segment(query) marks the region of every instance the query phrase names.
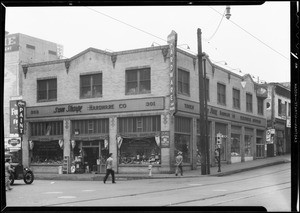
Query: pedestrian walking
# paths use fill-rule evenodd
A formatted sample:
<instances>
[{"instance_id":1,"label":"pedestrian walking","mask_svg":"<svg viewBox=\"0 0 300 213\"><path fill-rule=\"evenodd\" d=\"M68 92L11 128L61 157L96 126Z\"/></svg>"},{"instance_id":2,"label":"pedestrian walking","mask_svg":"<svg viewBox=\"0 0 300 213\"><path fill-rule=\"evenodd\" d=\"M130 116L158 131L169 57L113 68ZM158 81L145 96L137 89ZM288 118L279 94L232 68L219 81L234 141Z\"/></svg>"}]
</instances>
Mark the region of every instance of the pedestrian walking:
<instances>
[{"instance_id":1,"label":"pedestrian walking","mask_svg":"<svg viewBox=\"0 0 300 213\"><path fill-rule=\"evenodd\" d=\"M178 173L179 168L180 170L181 176L183 176L183 170L182 166L183 158L182 153L183 152L179 151L177 156L176 157L175 162L176 160L176 167L175 174L177 177Z\"/></svg>"},{"instance_id":2,"label":"pedestrian walking","mask_svg":"<svg viewBox=\"0 0 300 213\"><path fill-rule=\"evenodd\" d=\"M112 155L114 154L110 153L109 152L109 156L107 160L106 161L106 174L103 181L105 185L107 179L109 175L110 173L112 177L112 183L116 183L115 180L115 174L113 168L113 160Z\"/></svg>"},{"instance_id":3,"label":"pedestrian walking","mask_svg":"<svg viewBox=\"0 0 300 213\"><path fill-rule=\"evenodd\" d=\"M10 158L7 158L5 161L5 179L6 191L9 190L14 189L10 186L10 182L9 178L11 174L12 170L13 171L15 170L11 168L10 162Z\"/></svg>"}]
</instances>

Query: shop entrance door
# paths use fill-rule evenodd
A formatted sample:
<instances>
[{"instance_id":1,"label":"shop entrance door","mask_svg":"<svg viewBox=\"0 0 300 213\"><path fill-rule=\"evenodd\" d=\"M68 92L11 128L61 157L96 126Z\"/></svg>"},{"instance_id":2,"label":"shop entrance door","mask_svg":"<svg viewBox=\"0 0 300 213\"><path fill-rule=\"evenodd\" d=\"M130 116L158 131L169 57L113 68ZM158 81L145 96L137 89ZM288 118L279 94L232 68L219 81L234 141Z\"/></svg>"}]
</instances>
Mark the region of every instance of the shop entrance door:
<instances>
[{"instance_id":1,"label":"shop entrance door","mask_svg":"<svg viewBox=\"0 0 300 213\"><path fill-rule=\"evenodd\" d=\"M221 151L221 161L226 161L227 160L226 156L227 150L227 142L226 138L222 138Z\"/></svg>"},{"instance_id":2,"label":"shop entrance door","mask_svg":"<svg viewBox=\"0 0 300 213\"><path fill-rule=\"evenodd\" d=\"M97 159L99 159L99 147L83 147L84 157L83 156L84 168L86 173L93 172L97 172Z\"/></svg>"}]
</instances>

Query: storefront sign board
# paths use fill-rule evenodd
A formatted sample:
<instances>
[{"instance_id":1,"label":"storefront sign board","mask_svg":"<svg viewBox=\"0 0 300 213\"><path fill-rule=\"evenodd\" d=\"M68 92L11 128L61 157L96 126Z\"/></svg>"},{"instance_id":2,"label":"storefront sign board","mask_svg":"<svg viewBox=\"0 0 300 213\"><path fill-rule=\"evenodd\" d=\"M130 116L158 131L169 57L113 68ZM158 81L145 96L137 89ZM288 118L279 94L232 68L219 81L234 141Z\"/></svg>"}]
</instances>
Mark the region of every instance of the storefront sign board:
<instances>
[{"instance_id":1,"label":"storefront sign board","mask_svg":"<svg viewBox=\"0 0 300 213\"><path fill-rule=\"evenodd\" d=\"M11 100L10 103L10 133L13 134L18 134L18 109L17 100Z\"/></svg>"},{"instance_id":2,"label":"storefront sign board","mask_svg":"<svg viewBox=\"0 0 300 213\"><path fill-rule=\"evenodd\" d=\"M162 131L161 134L161 148L169 148L170 146L170 132L168 131Z\"/></svg>"},{"instance_id":3,"label":"storefront sign board","mask_svg":"<svg viewBox=\"0 0 300 213\"><path fill-rule=\"evenodd\" d=\"M245 123L264 127L266 126L266 119L264 118L257 117L244 114L219 108L217 107L207 106L207 113L208 117L215 118L219 118L232 121ZM178 99L178 111L187 112L199 115L200 110L199 109L199 103L181 99Z\"/></svg>"},{"instance_id":4,"label":"storefront sign board","mask_svg":"<svg viewBox=\"0 0 300 213\"><path fill-rule=\"evenodd\" d=\"M19 49L19 35L17 34L10 34L12 35L7 35L5 38L5 52L7 52L18 51Z\"/></svg>"},{"instance_id":5,"label":"storefront sign board","mask_svg":"<svg viewBox=\"0 0 300 213\"><path fill-rule=\"evenodd\" d=\"M93 114L116 113L130 112L143 111L147 111L160 110L164 109L164 97L157 97L155 98L138 99L128 100L109 101L99 102L82 103L72 104L54 105L50 106L30 107L26 107L26 118L50 117L59 116L67 116L80 115Z\"/></svg>"},{"instance_id":6,"label":"storefront sign board","mask_svg":"<svg viewBox=\"0 0 300 213\"><path fill-rule=\"evenodd\" d=\"M24 134L24 120L25 114L24 116L26 103L27 102L19 100L17 101L18 109L18 133L20 134Z\"/></svg>"}]
</instances>

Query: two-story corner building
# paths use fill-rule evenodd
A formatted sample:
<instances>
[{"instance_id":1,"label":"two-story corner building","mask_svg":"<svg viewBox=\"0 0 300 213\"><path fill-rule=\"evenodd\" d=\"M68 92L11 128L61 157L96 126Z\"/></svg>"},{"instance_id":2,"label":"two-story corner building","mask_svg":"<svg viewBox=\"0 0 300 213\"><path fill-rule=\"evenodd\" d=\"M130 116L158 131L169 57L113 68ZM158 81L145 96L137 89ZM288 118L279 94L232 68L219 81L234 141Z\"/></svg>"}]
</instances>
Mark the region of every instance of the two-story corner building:
<instances>
[{"instance_id":1,"label":"two-story corner building","mask_svg":"<svg viewBox=\"0 0 300 213\"><path fill-rule=\"evenodd\" d=\"M24 77L23 74L22 64L32 63L46 61L55 60L59 59L63 51L62 46L58 44L23 34L19 33L9 34L6 30L5 39L5 65L4 86L4 90L3 94L4 98L4 133L5 141L8 145L9 140L16 137L18 138L17 119L16 115L17 110L16 101L22 99L22 85Z\"/></svg>"},{"instance_id":2,"label":"two-story corner building","mask_svg":"<svg viewBox=\"0 0 300 213\"><path fill-rule=\"evenodd\" d=\"M104 162L110 152L114 154L114 165L118 173L130 172L135 173L144 173L148 171L148 164L152 164L153 173L169 173L174 171L175 154L179 151L183 152L184 166L186 170L196 169L200 164L199 159L200 143L198 73L197 56L176 48L172 44L162 46L110 53L94 48L90 48L68 59L23 65L24 72L23 99L26 103L25 126L25 133L23 137L23 165L30 165L34 172L57 172L57 167L62 166L65 172L104 172ZM215 65L205 56L203 61L206 74L210 147L211 165L214 165L214 150L217 132L222 134L222 161L228 163L240 162L265 157L265 137L266 121L263 108L264 95L256 92L263 86L255 84L249 75L240 76Z\"/></svg>"},{"instance_id":3,"label":"two-story corner building","mask_svg":"<svg viewBox=\"0 0 300 213\"><path fill-rule=\"evenodd\" d=\"M275 83L268 83L268 97L266 100L266 105L267 125L268 129L267 134L267 138L266 138L268 145L268 156L273 156L280 155L286 153L291 153L291 106L290 89L287 84Z\"/></svg>"}]
</instances>

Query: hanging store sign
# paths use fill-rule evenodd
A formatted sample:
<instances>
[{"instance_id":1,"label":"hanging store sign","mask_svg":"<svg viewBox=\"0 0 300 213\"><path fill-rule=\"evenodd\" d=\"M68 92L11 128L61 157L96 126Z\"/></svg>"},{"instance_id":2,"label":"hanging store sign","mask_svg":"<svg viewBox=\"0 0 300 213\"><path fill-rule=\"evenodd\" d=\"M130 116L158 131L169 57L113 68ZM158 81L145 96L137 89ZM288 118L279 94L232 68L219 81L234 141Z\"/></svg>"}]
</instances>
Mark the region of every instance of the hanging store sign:
<instances>
[{"instance_id":1,"label":"hanging store sign","mask_svg":"<svg viewBox=\"0 0 300 213\"><path fill-rule=\"evenodd\" d=\"M219 108L210 106L207 106L207 113L208 117L212 117L222 119L249 124L266 127L266 122L267 122L265 118L256 117L245 114L240 113ZM178 99L178 111L187 112L199 115L200 110L199 109L199 103L181 99Z\"/></svg>"},{"instance_id":2,"label":"hanging store sign","mask_svg":"<svg viewBox=\"0 0 300 213\"><path fill-rule=\"evenodd\" d=\"M151 98L128 100L112 101L98 102L84 103L72 104L56 105L50 106L30 107L26 107L26 118L48 117L59 116L70 116L77 115L94 114L117 113L143 111L164 110L164 97L158 97L156 98Z\"/></svg>"},{"instance_id":3,"label":"hanging store sign","mask_svg":"<svg viewBox=\"0 0 300 213\"><path fill-rule=\"evenodd\" d=\"M168 131L162 131L161 134L161 148L169 148L170 146L170 132Z\"/></svg>"},{"instance_id":4,"label":"hanging store sign","mask_svg":"<svg viewBox=\"0 0 300 213\"><path fill-rule=\"evenodd\" d=\"M17 100L11 100L10 103L10 133L13 134L17 134L19 133L18 128L18 109Z\"/></svg>"},{"instance_id":5,"label":"hanging store sign","mask_svg":"<svg viewBox=\"0 0 300 213\"><path fill-rule=\"evenodd\" d=\"M176 50L177 46L177 33L174 31L173 30L169 36L168 36L167 40L169 45L170 53L170 76L170 114L173 115L175 114L177 109L176 102L176 83L177 61L177 54Z\"/></svg>"},{"instance_id":6,"label":"hanging store sign","mask_svg":"<svg viewBox=\"0 0 300 213\"><path fill-rule=\"evenodd\" d=\"M13 34L11 35L7 35L5 38L5 52L7 52L18 51L19 49L19 35L17 34Z\"/></svg>"},{"instance_id":7,"label":"hanging store sign","mask_svg":"<svg viewBox=\"0 0 300 213\"><path fill-rule=\"evenodd\" d=\"M268 90L266 86L265 86L254 84L254 85L256 92L256 96L259 97L264 98L268 98Z\"/></svg>"},{"instance_id":8,"label":"hanging store sign","mask_svg":"<svg viewBox=\"0 0 300 213\"><path fill-rule=\"evenodd\" d=\"M291 128L291 118L287 118L286 122L286 126L287 128Z\"/></svg>"},{"instance_id":9,"label":"hanging store sign","mask_svg":"<svg viewBox=\"0 0 300 213\"><path fill-rule=\"evenodd\" d=\"M18 109L18 133L22 135L23 133L24 135L24 119L25 115L24 115L26 103L27 102L19 100L17 101Z\"/></svg>"},{"instance_id":10,"label":"hanging store sign","mask_svg":"<svg viewBox=\"0 0 300 213\"><path fill-rule=\"evenodd\" d=\"M21 149L21 138L17 137L19 138L9 138L7 142L7 148L10 149Z\"/></svg>"}]
</instances>

